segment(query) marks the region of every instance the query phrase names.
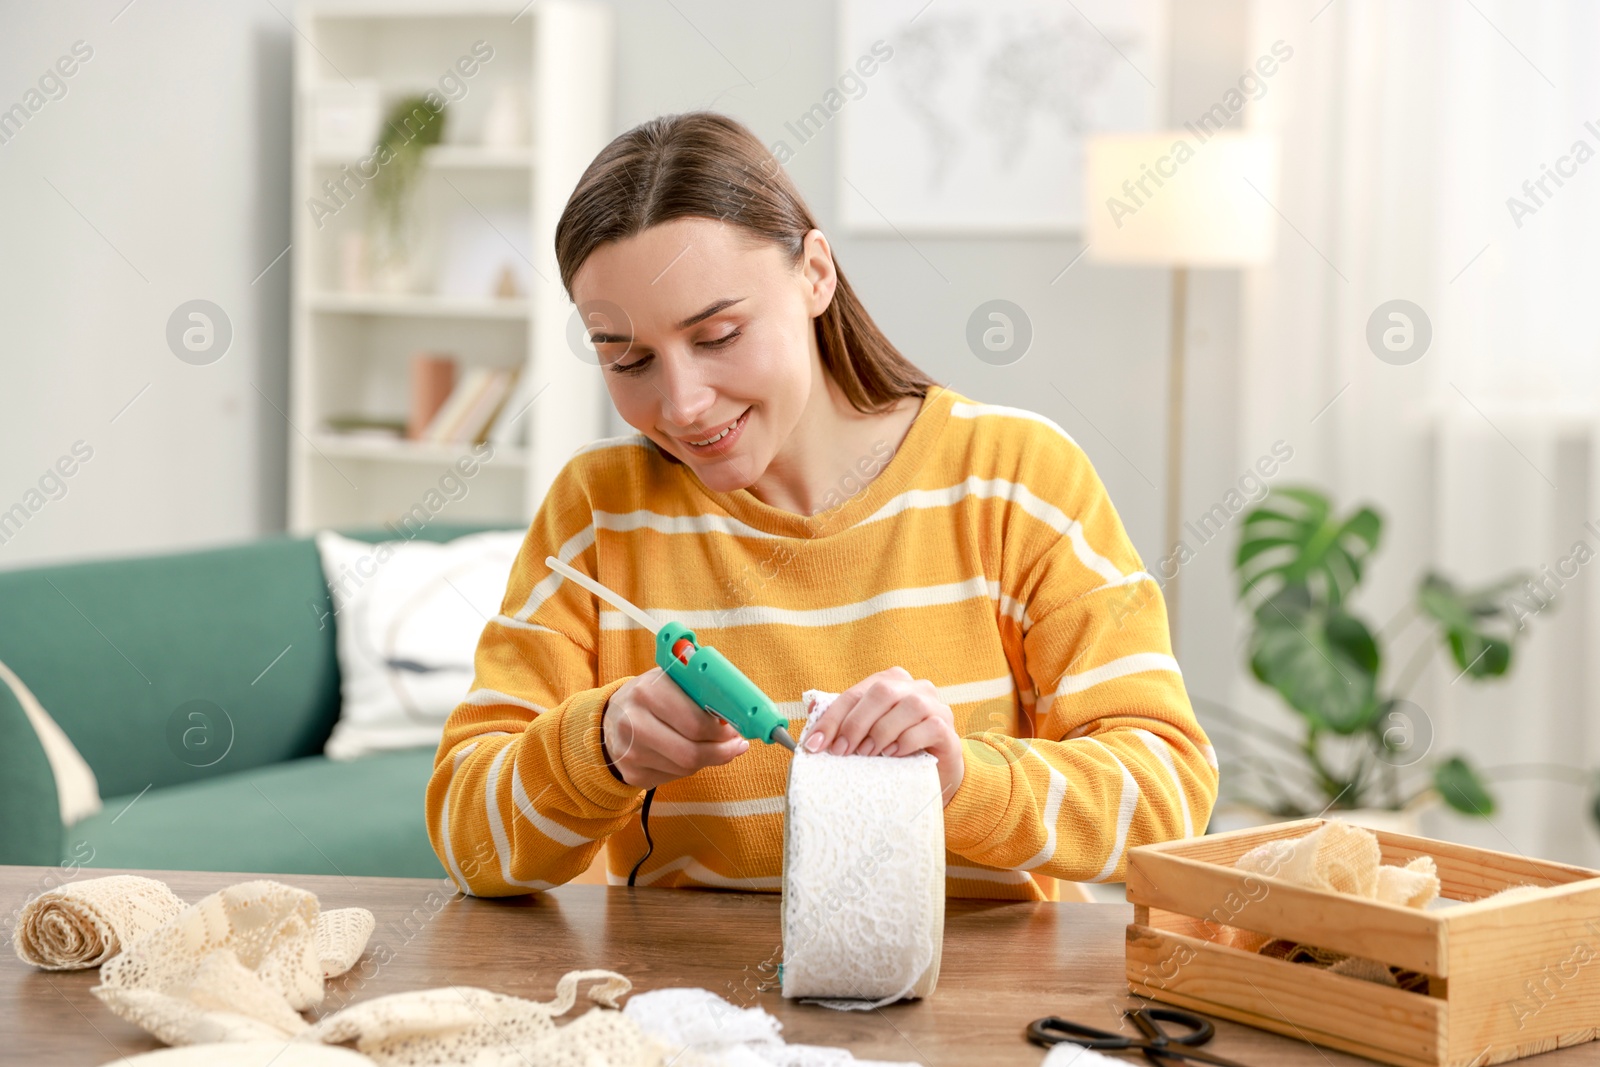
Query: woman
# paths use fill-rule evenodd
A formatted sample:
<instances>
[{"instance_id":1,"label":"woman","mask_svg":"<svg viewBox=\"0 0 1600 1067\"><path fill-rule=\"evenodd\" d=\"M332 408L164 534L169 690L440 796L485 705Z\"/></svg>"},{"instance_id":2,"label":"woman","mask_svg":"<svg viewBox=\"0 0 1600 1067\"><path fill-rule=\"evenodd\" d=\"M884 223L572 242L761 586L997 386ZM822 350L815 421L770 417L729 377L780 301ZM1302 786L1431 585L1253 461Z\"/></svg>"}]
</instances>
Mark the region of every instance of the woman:
<instances>
[{"instance_id":1,"label":"woman","mask_svg":"<svg viewBox=\"0 0 1600 1067\"><path fill-rule=\"evenodd\" d=\"M748 130L719 114L694 113L656 119L619 136L592 162L566 205L554 239L563 283L585 317L613 403L638 434L584 446L559 475L532 524L498 615L480 638L473 689L447 722L427 797L428 830L441 859L463 892L498 896L550 888L581 874L604 844L612 883L777 890L781 884L786 748L749 742L698 708L654 666L652 634L544 566L555 554L663 620L679 620L737 664L801 729L803 690L843 691L807 743L840 754L935 755L944 798L949 895L1055 900L1056 880L1116 880L1129 847L1203 831L1217 791L1216 765L1172 658L1163 603L1086 456L1056 424L1033 413L975 403L942 388L898 353L863 309L789 178Z\"/></svg>"}]
</instances>

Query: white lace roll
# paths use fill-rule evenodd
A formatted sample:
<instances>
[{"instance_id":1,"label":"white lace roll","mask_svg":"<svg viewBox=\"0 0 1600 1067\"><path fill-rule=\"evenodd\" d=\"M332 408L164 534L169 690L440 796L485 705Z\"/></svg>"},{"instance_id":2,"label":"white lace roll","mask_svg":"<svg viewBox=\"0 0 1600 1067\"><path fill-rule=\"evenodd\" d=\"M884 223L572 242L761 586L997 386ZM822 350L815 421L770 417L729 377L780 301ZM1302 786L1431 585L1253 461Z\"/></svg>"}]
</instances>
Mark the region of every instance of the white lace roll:
<instances>
[{"instance_id":1,"label":"white lace roll","mask_svg":"<svg viewBox=\"0 0 1600 1067\"><path fill-rule=\"evenodd\" d=\"M810 998L839 1009L866 1009L907 997L926 997L935 990L942 950L945 865L943 806L936 759L927 753L909 757L845 756L806 752L803 741L811 726L835 696L813 691L804 694L809 723L791 765L788 788L782 908L783 945L782 992L785 997Z\"/></svg>"}]
</instances>

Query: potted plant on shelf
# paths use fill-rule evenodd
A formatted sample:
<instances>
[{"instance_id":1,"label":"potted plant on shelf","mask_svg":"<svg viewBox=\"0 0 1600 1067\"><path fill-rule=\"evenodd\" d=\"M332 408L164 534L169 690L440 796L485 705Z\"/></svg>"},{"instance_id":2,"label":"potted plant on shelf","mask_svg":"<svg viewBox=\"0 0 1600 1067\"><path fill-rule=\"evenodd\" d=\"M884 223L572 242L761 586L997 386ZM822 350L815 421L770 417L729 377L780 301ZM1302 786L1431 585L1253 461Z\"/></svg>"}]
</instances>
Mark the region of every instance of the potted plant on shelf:
<instances>
[{"instance_id":1,"label":"potted plant on shelf","mask_svg":"<svg viewBox=\"0 0 1600 1067\"><path fill-rule=\"evenodd\" d=\"M1507 597L1526 580L1519 572L1478 588L1465 590L1437 572L1424 574L1408 607L1380 639L1352 602L1380 541L1384 520L1369 506L1338 516L1328 497L1310 488L1276 488L1244 518L1235 562L1239 601L1250 610L1249 663L1254 678L1277 693L1299 724L1296 732L1244 718L1225 707L1201 700L1209 720L1223 728L1225 802L1258 812L1260 818L1298 818L1330 812L1372 825L1415 832L1416 809L1435 799L1468 816L1489 816L1496 808L1488 780L1536 775L1566 779L1593 788L1593 775L1556 764L1478 770L1465 756L1433 754L1431 719L1409 696L1430 662L1442 649L1461 679L1474 682L1503 677L1511 668L1521 626ZM1385 652L1396 650L1412 633L1418 636L1406 662L1398 671L1386 670Z\"/></svg>"},{"instance_id":2,"label":"potted plant on shelf","mask_svg":"<svg viewBox=\"0 0 1600 1067\"><path fill-rule=\"evenodd\" d=\"M412 256L416 240L413 204L426 150L442 141L446 113L432 108L421 95L400 99L385 118L375 150L377 170L372 180L373 210L367 215L373 260L373 275L379 290L406 292L417 288Z\"/></svg>"}]
</instances>

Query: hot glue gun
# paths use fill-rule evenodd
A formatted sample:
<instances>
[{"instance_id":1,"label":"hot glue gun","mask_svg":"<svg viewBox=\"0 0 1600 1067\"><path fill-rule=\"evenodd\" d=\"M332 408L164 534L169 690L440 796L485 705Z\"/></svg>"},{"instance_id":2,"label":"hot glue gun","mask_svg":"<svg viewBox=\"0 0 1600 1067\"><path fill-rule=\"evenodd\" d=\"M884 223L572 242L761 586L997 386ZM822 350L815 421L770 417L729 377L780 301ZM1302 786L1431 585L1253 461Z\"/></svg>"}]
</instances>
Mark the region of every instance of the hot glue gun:
<instances>
[{"instance_id":1,"label":"hot glue gun","mask_svg":"<svg viewBox=\"0 0 1600 1067\"><path fill-rule=\"evenodd\" d=\"M656 636L655 662L677 686L705 711L731 724L743 738L781 744L793 751L796 746L786 727L786 721L766 694L715 648L698 645L694 632L677 622L656 623L647 613L602 584L553 557L546 557L546 565L621 611Z\"/></svg>"}]
</instances>

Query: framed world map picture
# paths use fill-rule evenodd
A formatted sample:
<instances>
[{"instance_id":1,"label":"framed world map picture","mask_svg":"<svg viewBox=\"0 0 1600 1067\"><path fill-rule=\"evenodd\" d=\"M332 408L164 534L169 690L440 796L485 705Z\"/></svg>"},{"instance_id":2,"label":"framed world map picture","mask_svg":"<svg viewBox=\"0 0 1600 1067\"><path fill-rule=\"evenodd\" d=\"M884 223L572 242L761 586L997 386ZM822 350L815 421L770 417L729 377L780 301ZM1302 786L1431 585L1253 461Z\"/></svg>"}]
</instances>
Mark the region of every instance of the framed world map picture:
<instances>
[{"instance_id":1,"label":"framed world map picture","mask_svg":"<svg viewBox=\"0 0 1600 1067\"><path fill-rule=\"evenodd\" d=\"M1078 231L1082 224L1082 139L1092 132L1158 129L1165 111L1165 4L1156 0L841 0L839 66L849 74L847 91L822 105L840 124L839 202L842 222L853 231L948 233L977 232L1058 233ZM798 139L809 135L804 116L785 130Z\"/></svg>"}]
</instances>

